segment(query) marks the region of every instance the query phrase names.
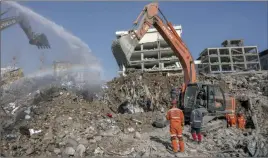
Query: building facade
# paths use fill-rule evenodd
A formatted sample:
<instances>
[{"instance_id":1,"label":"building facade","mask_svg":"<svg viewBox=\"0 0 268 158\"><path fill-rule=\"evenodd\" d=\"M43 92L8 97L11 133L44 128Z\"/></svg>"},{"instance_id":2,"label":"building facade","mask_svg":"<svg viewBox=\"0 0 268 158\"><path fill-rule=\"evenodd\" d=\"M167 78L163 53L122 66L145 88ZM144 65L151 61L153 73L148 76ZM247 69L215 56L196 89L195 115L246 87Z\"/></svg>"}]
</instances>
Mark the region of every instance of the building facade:
<instances>
[{"instance_id":1,"label":"building facade","mask_svg":"<svg viewBox=\"0 0 268 158\"><path fill-rule=\"evenodd\" d=\"M70 69L72 66L73 65L69 62L65 61L55 61L53 62L54 76L59 76L66 75L66 71Z\"/></svg>"},{"instance_id":2,"label":"building facade","mask_svg":"<svg viewBox=\"0 0 268 158\"><path fill-rule=\"evenodd\" d=\"M174 53L168 45L164 40L162 36L160 35L156 29L153 28L148 30L148 31L144 36L139 42L139 43L136 47L134 52L131 54L130 63L129 65L123 65L117 64L119 65L119 73L121 74L129 70L140 70L143 72L182 72L182 68L180 63L178 59L175 55ZM174 27L179 36L181 36L182 31L182 27L179 25ZM128 33L126 32L128 31L120 31L116 32L116 37L119 38L123 35ZM117 61L117 63L120 63L120 61Z\"/></svg>"},{"instance_id":3,"label":"building facade","mask_svg":"<svg viewBox=\"0 0 268 158\"><path fill-rule=\"evenodd\" d=\"M207 48L201 52L199 58L197 59L202 61L200 65L198 65L199 72L210 73L219 73L236 72L241 71L254 70L258 71L261 70L260 60L259 57L258 50L257 46L244 46L244 44L243 40L227 40L222 43L222 47L208 48Z\"/></svg>"},{"instance_id":4,"label":"building facade","mask_svg":"<svg viewBox=\"0 0 268 158\"><path fill-rule=\"evenodd\" d=\"M268 70L268 49L265 50L261 52L260 51L259 58L260 56L260 61L262 69L263 70Z\"/></svg>"},{"instance_id":5,"label":"building facade","mask_svg":"<svg viewBox=\"0 0 268 158\"><path fill-rule=\"evenodd\" d=\"M54 61L53 65L54 69L54 76L57 77L62 77L68 80L69 79L70 79L78 83L82 83L89 82L93 85L94 83L98 84L100 83L101 75L99 71L92 71L87 65L75 64L72 63L67 61Z\"/></svg>"}]
</instances>

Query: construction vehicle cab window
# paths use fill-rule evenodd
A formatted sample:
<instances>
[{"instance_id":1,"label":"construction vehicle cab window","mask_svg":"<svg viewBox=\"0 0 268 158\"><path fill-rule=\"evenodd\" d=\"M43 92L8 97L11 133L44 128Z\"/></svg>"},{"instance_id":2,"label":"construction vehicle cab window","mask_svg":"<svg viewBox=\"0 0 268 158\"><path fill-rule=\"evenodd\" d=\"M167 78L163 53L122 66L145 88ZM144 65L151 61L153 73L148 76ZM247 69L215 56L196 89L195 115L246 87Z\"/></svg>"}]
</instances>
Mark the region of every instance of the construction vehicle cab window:
<instances>
[{"instance_id":1,"label":"construction vehicle cab window","mask_svg":"<svg viewBox=\"0 0 268 158\"><path fill-rule=\"evenodd\" d=\"M265 68L268 60L267 39L263 36L267 34L266 16L267 11L266 2L231 2L157 2L81 2L23 2L1 1L2 10L0 23L1 41L1 53L0 138L0 157L96 157L268 157L268 72Z\"/></svg>"}]
</instances>

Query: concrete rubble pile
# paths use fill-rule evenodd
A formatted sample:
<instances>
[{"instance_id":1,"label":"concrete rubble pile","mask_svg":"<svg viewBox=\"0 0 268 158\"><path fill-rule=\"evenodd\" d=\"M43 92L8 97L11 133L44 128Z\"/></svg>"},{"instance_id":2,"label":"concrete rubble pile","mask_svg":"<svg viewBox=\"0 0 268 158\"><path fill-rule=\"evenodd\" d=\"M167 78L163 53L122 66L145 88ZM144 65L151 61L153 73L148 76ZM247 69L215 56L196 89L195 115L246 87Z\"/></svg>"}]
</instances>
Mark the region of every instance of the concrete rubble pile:
<instances>
[{"instance_id":1,"label":"concrete rubble pile","mask_svg":"<svg viewBox=\"0 0 268 158\"><path fill-rule=\"evenodd\" d=\"M91 156L148 157L201 156L214 157L215 155L220 157L251 156L268 156L268 125L267 121L268 103L267 91L268 83L268 77L267 72L259 74L253 72L248 74L224 75L225 76L213 75L200 75L198 80L208 83L220 83L227 93L234 94L239 101L238 110L243 110L246 114L248 122L246 131L242 131L238 129L222 128L208 133L204 133L204 141L200 144L196 144L192 140L188 124L184 129L184 137L186 150L184 154L180 153L175 155L171 152L169 128L167 124L161 128L155 128L152 124L157 120L164 120L170 101L170 91L171 87L180 85L183 80L183 76L166 76L159 74L143 74L139 73L131 74L125 77L116 78L102 86L102 91L96 95L99 91L93 88L91 92L85 93L69 87L64 84L59 84L33 88L31 94L21 95L9 94L8 88L5 88L2 106L0 110L1 120L1 142L0 146L1 157L16 156L29 156L33 157L38 156L82 157Z\"/></svg>"},{"instance_id":2,"label":"concrete rubble pile","mask_svg":"<svg viewBox=\"0 0 268 158\"><path fill-rule=\"evenodd\" d=\"M23 71L21 68L14 67L8 66L9 67L1 68L1 81L0 85L2 86L2 85L10 83L23 77L24 76Z\"/></svg>"},{"instance_id":3,"label":"concrete rubble pile","mask_svg":"<svg viewBox=\"0 0 268 158\"><path fill-rule=\"evenodd\" d=\"M115 79L107 83L108 88L105 94L104 101L109 105L114 108L118 108L118 105L125 105L127 102L129 109L131 105L132 106L136 107L139 112L138 108L143 108L143 110L151 110L149 111L157 110L161 110L161 108L167 108L170 102L170 90L173 86L177 87L181 84L183 80L183 76L166 76L159 74L148 74L134 73L124 77ZM144 103L148 98L151 102L150 107L145 106ZM116 109L113 110L117 111Z\"/></svg>"}]
</instances>

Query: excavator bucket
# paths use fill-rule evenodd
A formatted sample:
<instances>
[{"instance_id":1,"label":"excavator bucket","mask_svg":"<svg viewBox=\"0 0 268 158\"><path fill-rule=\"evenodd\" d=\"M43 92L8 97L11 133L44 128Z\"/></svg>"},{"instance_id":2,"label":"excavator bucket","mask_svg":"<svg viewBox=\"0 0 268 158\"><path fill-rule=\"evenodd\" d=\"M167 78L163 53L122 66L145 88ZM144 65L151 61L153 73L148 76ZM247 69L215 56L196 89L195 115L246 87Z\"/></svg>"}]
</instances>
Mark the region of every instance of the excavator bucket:
<instances>
[{"instance_id":1,"label":"excavator bucket","mask_svg":"<svg viewBox=\"0 0 268 158\"><path fill-rule=\"evenodd\" d=\"M48 49L50 48L50 44L49 43L46 35L42 33L43 34L38 34L34 32L33 31L28 18L24 13L20 12L17 14L19 14L17 18L19 22L20 27L22 28L26 35L29 40L29 44L34 45L38 47L38 49Z\"/></svg>"},{"instance_id":2,"label":"excavator bucket","mask_svg":"<svg viewBox=\"0 0 268 158\"><path fill-rule=\"evenodd\" d=\"M37 35L36 35L28 42L32 45L36 45L38 48L39 49L50 49L50 45L47 38L45 34L39 34Z\"/></svg>"},{"instance_id":3,"label":"excavator bucket","mask_svg":"<svg viewBox=\"0 0 268 158\"><path fill-rule=\"evenodd\" d=\"M128 35L124 35L114 41L113 40L112 47L112 51L114 56L118 62L124 65L128 65L130 63L130 59L132 54L133 53L135 48L138 44L138 41L136 39L132 39L130 35L131 34L126 34Z\"/></svg>"}]
</instances>

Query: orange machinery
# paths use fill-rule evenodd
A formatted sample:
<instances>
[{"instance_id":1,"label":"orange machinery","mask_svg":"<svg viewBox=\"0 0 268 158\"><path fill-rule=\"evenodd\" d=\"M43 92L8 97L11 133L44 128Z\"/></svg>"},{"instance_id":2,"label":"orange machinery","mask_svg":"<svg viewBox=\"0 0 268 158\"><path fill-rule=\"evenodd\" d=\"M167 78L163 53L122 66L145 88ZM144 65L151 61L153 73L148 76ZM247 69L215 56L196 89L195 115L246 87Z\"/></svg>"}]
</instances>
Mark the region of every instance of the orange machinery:
<instances>
[{"instance_id":1,"label":"orange machinery","mask_svg":"<svg viewBox=\"0 0 268 158\"><path fill-rule=\"evenodd\" d=\"M225 117L226 114L233 113L235 112L235 99L232 97L225 94L221 88L217 85L209 84L205 84L197 82L196 67L195 69L194 60L189 50L186 45L182 40L175 30L173 26L166 18L162 13L158 6L158 3L151 3L146 5L134 23L135 26L138 26L137 30L130 30L127 35L124 35L115 41L119 46L121 50L124 54L119 55L114 53L115 57L120 57L124 59L124 63L123 61L122 64L128 63L130 60L131 54L142 38L146 33L152 26L160 33L163 38L171 48L177 57L178 57L183 69L184 75L184 82L182 86L182 90L183 98L182 104L184 108L185 120L188 121L190 117L191 111L197 107L196 103L197 99L197 95L201 89L205 90L205 99L206 105L205 109L206 115L204 121L206 123L219 116ZM164 17L164 21L160 18L159 13Z\"/></svg>"}]
</instances>

